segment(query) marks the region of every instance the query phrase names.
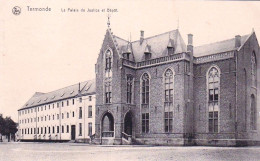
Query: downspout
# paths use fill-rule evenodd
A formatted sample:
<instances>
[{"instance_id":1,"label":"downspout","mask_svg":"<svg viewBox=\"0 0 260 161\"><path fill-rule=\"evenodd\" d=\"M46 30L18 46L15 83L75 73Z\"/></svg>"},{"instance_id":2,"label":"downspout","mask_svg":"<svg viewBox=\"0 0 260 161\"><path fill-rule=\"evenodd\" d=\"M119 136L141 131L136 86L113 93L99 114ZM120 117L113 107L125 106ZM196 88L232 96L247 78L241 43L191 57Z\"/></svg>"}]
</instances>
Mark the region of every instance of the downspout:
<instances>
[{"instance_id":1,"label":"downspout","mask_svg":"<svg viewBox=\"0 0 260 161\"><path fill-rule=\"evenodd\" d=\"M36 127L35 131L36 135L36 141L37 139L38 131L37 124L38 120L37 117L37 113L38 107L35 107L36 113Z\"/></svg>"},{"instance_id":2,"label":"downspout","mask_svg":"<svg viewBox=\"0 0 260 161\"><path fill-rule=\"evenodd\" d=\"M236 87L235 98L236 98L235 101L235 105L236 103L235 108L235 141L237 138L237 125L238 127L237 123L238 119L237 121L237 108L238 110L237 103L238 100L237 99L238 92L237 91L238 81L237 76L238 78L238 53L236 49L235 53L236 59L235 58L236 62L236 85L235 83Z\"/></svg>"}]
</instances>

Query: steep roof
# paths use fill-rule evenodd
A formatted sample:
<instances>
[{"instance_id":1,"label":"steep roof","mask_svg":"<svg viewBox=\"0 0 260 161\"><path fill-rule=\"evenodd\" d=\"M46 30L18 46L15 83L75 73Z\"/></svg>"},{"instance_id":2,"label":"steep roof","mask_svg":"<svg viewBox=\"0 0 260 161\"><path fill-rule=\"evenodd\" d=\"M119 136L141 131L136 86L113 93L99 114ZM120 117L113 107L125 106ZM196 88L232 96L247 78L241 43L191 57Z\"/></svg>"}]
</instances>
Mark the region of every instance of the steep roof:
<instances>
[{"instance_id":1,"label":"steep roof","mask_svg":"<svg viewBox=\"0 0 260 161\"><path fill-rule=\"evenodd\" d=\"M68 86L51 92L45 93L36 92L25 104L20 110L22 109L40 105L65 99L77 96L79 93L78 94L79 88L79 84L73 84L75 85ZM95 93L95 81L94 79L92 80L85 81L80 83L80 93L83 95L91 94Z\"/></svg>"},{"instance_id":2,"label":"steep roof","mask_svg":"<svg viewBox=\"0 0 260 161\"><path fill-rule=\"evenodd\" d=\"M235 46L235 38L231 38L233 39L229 39L222 41L212 43L199 46L194 47L193 52L194 50L194 55L195 57L199 57L209 55L220 53L228 51L231 51L236 49ZM245 35L241 36L241 46L243 45L251 34L247 35Z\"/></svg>"},{"instance_id":3,"label":"steep roof","mask_svg":"<svg viewBox=\"0 0 260 161\"><path fill-rule=\"evenodd\" d=\"M131 48L134 59L134 61L139 62L144 60L144 55L145 51L148 47L152 57L150 58L156 58L160 57L165 56L169 53L167 53L167 48L169 44L172 44L175 48L175 53L179 53L186 52L186 45L183 40L178 30L172 30L172 31L146 38L144 38L142 42L139 40L132 42L131 43ZM131 42L122 39L116 36L115 35L116 40L118 43L120 51L120 55L128 49L127 45Z\"/></svg>"}]
</instances>

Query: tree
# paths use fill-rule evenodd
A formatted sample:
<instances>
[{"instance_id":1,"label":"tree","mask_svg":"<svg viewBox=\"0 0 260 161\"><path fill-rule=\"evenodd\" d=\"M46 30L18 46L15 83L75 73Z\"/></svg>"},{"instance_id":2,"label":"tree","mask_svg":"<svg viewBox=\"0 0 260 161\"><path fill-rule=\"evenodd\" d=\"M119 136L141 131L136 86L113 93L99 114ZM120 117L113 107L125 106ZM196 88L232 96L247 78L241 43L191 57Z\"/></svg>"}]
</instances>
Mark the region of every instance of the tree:
<instances>
[{"instance_id":1,"label":"tree","mask_svg":"<svg viewBox=\"0 0 260 161\"><path fill-rule=\"evenodd\" d=\"M16 124L11 118L12 117L6 117L4 120L4 134L8 136L8 142L10 141L10 137L11 133L13 135L15 135L15 134L18 130Z\"/></svg>"},{"instance_id":2,"label":"tree","mask_svg":"<svg viewBox=\"0 0 260 161\"><path fill-rule=\"evenodd\" d=\"M4 129L5 125L4 124L5 122L3 117L1 113L0 115L0 132L1 136L0 140L2 140L2 135L3 135L5 130Z\"/></svg>"}]
</instances>

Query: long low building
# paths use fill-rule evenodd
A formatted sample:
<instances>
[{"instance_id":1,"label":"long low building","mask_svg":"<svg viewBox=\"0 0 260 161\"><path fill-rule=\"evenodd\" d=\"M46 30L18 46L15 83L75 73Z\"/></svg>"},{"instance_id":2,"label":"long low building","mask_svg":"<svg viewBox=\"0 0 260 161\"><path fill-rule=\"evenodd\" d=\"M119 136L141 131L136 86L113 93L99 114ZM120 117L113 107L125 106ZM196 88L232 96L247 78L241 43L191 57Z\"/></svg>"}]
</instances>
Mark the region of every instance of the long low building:
<instances>
[{"instance_id":1,"label":"long low building","mask_svg":"<svg viewBox=\"0 0 260 161\"><path fill-rule=\"evenodd\" d=\"M36 92L26 103L22 108L18 110L19 129L18 134L18 140L23 141L65 141L74 140L78 142L89 142L90 138L95 132L95 80L90 80L84 82L59 89L48 93L44 93Z\"/></svg>"}]
</instances>

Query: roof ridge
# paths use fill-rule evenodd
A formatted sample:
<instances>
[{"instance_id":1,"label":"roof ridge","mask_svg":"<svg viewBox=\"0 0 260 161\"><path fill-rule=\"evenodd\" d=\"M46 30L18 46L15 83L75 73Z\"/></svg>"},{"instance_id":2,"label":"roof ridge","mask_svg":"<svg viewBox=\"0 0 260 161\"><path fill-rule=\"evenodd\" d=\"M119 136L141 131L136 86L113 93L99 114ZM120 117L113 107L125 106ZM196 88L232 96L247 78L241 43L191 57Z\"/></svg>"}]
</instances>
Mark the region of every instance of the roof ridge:
<instances>
[{"instance_id":1,"label":"roof ridge","mask_svg":"<svg viewBox=\"0 0 260 161\"><path fill-rule=\"evenodd\" d=\"M178 31L178 29L174 29L176 30L173 30L159 34L155 35L154 35L143 39L145 40L153 38L159 36L169 33L173 32L174 31ZM139 40L134 40L136 41L132 41L132 43L141 41Z\"/></svg>"},{"instance_id":2,"label":"roof ridge","mask_svg":"<svg viewBox=\"0 0 260 161\"><path fill-rule=\"evenodd\" d=\"M205 44L200 45L198 46L194 46L195 48L198 47L202 47L206 45L210 45L218 43L222 43L235 39L235 36L234 38L224 39L226 40L217 41ZM252 35L250 34L245 34L247 35L243 35L240 37Z\"/></svg>"},{"instance_id":3,"label":"roof ridge","mask_svg":"<svg viewBox=\"0 0 260 161\"><path fill-rule=\"evenodd\" d=\"M53 92L64 89L70 87L77 85L78 83L74 83L76 84L71 85L61 88L54 90L53 90L49 92L44 93L43 95L39 95L39 96L43 96L44 94L48 94L52 92ZM92 80L94 79L92 79L90 80L85 81L81 82L78 82L81 83L87 82Z\"/></svg>"},{"instance_id":4,"label":"roof ridge","mask_svg":"<svg viewBox=\"0 0 260 161\"><path fill-rule=\"evenodd\" d=\"M122 38L115 35L114 34L115 37L124 41L128 42L130 42Z\"/></svg>"}]
</instances>

